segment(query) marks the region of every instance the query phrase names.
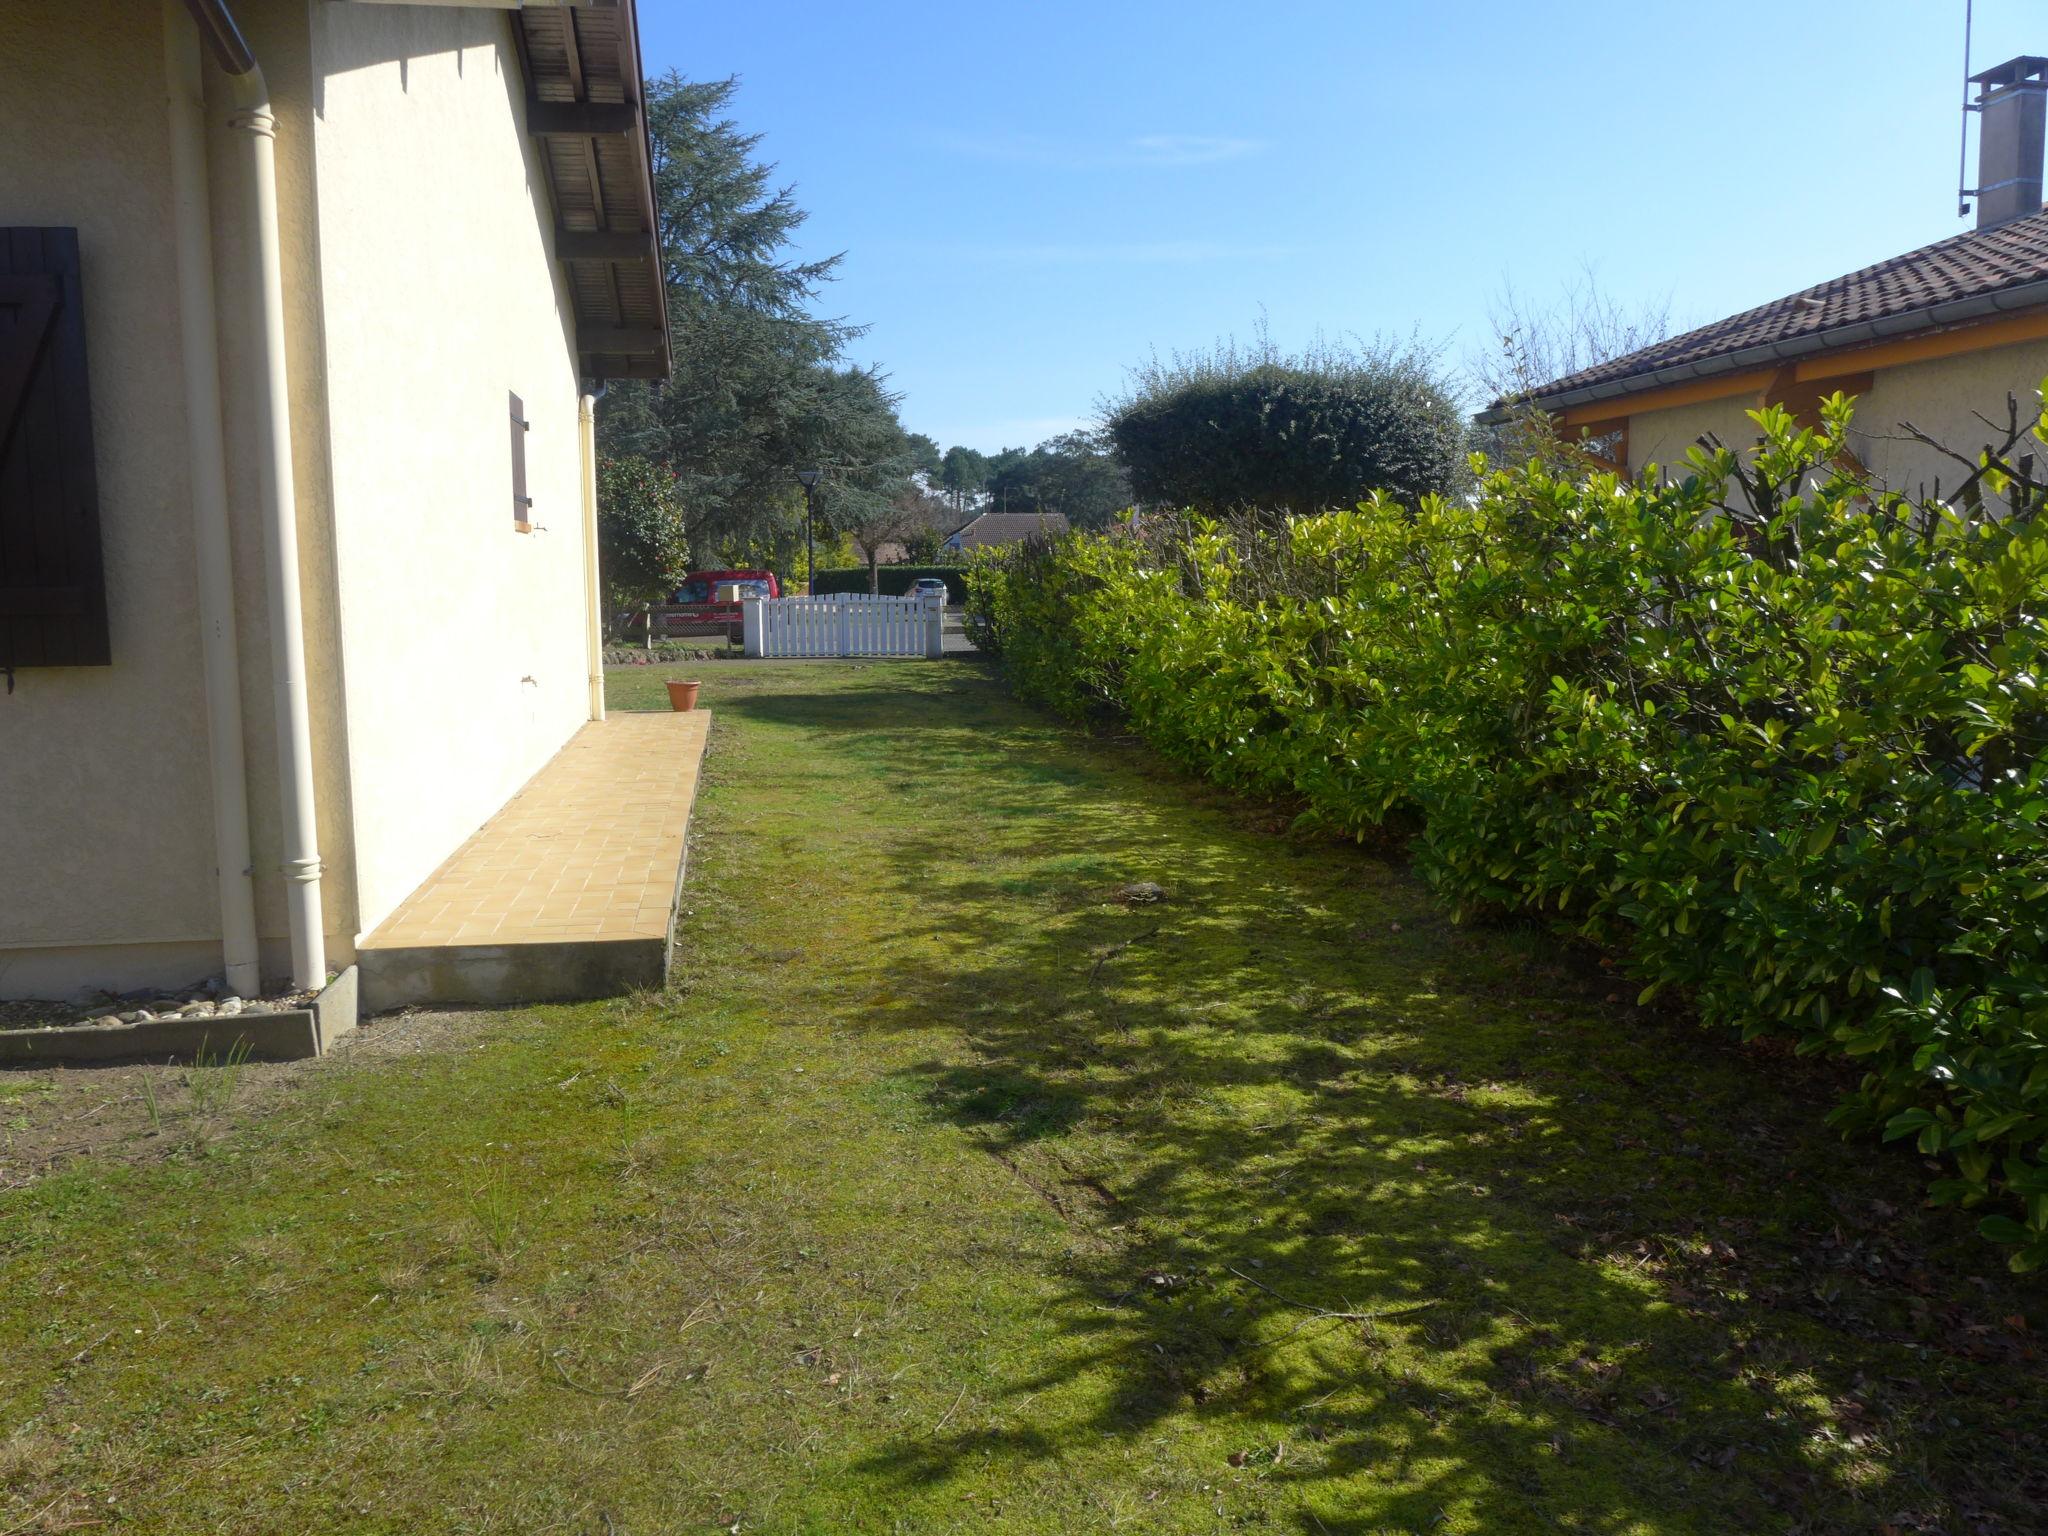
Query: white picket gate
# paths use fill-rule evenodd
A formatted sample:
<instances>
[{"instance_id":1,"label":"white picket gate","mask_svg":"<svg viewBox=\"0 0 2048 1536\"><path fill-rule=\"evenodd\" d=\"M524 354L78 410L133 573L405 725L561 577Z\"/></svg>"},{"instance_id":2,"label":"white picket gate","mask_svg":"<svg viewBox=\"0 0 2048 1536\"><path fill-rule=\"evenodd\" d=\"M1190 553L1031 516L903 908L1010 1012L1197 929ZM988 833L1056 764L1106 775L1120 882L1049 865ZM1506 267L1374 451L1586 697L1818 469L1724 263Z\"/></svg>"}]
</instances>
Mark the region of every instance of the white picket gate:
<instances>
[{"instance_id":1,"label":"white picket gate","mask_svg":"<svg viewBox=\"0 0 2048 1536\"><path fill-rule=\"evenodd\" d=\"M744 653L750 657L783 658L873 656L920 656L937 659L943 648L943 600L936 595L929 598L844 594L749 600L743 604Z\"/></svg>"}]
</instances>

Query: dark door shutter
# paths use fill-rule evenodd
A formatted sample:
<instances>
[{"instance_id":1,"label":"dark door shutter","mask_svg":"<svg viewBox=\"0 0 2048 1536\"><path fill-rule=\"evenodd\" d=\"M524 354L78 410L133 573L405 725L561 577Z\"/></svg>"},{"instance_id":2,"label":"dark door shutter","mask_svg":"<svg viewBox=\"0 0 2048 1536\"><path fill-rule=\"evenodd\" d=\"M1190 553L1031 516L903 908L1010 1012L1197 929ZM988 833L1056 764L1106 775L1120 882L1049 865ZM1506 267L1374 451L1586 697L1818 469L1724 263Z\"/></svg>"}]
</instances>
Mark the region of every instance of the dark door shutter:
<instances>
[{"instance_id":1,"label":"dark door shutter","mask_svg":"<svg viewBox=\"0 0 2048 1536\"><path fill-rule=\"evenodd\" d=\"M111 661L100 543L77 234L71 228L0 228L0 667L103 665Z\"/></svg>"}]
</instances>

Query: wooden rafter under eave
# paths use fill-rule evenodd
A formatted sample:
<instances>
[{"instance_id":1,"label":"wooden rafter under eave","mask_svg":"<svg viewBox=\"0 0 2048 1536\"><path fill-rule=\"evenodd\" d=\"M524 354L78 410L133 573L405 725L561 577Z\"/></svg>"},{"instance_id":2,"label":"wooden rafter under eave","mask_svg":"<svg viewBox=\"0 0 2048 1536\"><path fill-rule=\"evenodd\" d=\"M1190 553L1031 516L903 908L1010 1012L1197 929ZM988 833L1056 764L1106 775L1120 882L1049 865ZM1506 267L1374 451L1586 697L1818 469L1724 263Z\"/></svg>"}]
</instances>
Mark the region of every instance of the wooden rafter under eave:
<instances>
[{"instance_id":1,"label":"wooden rafter under eave","mask_svg":"<svg viewBox=\"0 0 2048 1536\"><path fill-rule=\"evenodd\" d=\"M514 11L511 23L526 82L526 130L541 146L540 160L555 211L555 258L587 274L572 287L581 371L589 378L666 379L673 365L654 192L652 147L645 116L635 0L590 3L532 5ZM623 146L632 161L631 187L620 186L619 151ZM603 280L593 288L589 275L594 264L603 266ZM581 15L591 17L591 25L578 28ZM592 99L615 94L623 100Z\"/></svg>"}]
</instances>

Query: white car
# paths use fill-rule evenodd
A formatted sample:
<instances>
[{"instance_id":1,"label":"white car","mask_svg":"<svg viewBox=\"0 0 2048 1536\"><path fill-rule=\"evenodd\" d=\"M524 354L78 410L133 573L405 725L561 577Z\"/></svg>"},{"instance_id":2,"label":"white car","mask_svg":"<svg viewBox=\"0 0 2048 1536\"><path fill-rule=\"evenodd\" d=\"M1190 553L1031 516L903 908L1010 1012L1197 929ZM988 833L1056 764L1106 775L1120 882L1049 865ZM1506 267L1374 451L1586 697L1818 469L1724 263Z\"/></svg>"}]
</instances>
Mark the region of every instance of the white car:
<instances>
[{"instance_id":1,"label":"white car","mask_svg":"<svg viewBox=\"0 0 2048 1536\"><path fill-rule=\"evenodd\" d=\"M907 592L909 596L920 599L937 598L942 605L946 602L948 594L947 584L942 578L932 577L918 578L912 583Z\"/></svg>"}]
</instances>

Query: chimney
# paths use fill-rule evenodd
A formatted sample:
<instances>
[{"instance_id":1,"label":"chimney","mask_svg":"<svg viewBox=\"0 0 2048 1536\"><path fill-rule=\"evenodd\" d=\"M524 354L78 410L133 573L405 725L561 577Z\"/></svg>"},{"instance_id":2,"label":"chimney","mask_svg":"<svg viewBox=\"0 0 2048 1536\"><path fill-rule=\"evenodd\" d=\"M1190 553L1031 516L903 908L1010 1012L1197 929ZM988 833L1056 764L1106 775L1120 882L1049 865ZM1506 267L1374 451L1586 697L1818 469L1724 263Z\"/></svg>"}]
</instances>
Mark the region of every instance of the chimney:
<instances>
[{"instance_id":1,"label":"chimney","mask_svg":"<svg viewBox=\"0 0 2048 1536\"><path fill-rule=\"evenodd\" d=\"M1991 228L2043 211L2044 127L2048 127L2048 58L2022 55L1969 78L1981 88L1974 108L1980 113L1980 153L1978 185L1974 192L1978 230Z\"/></svg>"}]
</instances>

